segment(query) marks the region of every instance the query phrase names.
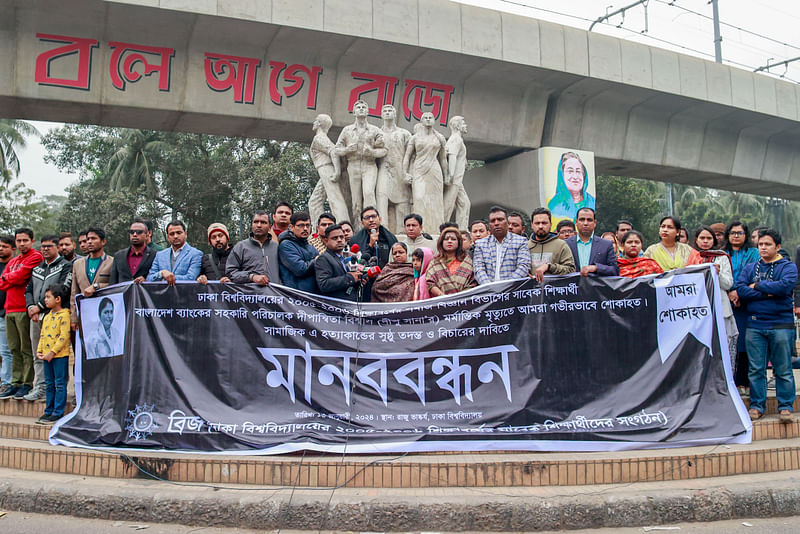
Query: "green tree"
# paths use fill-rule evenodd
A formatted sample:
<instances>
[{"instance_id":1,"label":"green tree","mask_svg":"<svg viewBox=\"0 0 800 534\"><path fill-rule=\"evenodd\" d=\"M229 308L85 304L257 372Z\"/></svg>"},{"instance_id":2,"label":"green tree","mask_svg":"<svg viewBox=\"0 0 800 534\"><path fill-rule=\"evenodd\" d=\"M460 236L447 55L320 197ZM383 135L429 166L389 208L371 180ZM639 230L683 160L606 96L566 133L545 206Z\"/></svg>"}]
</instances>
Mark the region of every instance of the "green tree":
<instances>
[{"instance_id":1,"label":"green tree","mask_svg":"<svg viewBox=\"0 0 800 534\"><path fill-rule=\"evenodd\" d=\"M118 136L113 139L114 144L117 149L108 161L107 170L110 188L114 191L119 191L123 189L135 190L142 186L146 188L147 192L154 197L158 196L158 188L154 175L155 171L152 167L152 160L170 149L170 144L162 140L163 135L152 131L132 129L119 130Z\"/></svg>"},{"instance_id":2,"label":"green tree","mask_svg":"<svg viewBox=\"0 0 800 534\"><path fill-rule=\"evenodd\" d=\"M597 233L609 230L614 231L616 227L616 222L621 219L629 220L635 228L644 234L646 243L655 242L658 238L658 218L664 211L662 206L663 190L663 185L650 181L626 177L601 175L597 177L597 216L598 220Z\"/></svg>"},{"instance_id":3,"label":"green tree","mask_svg":"<svg viewBox=\"0 0 800 534\"><path fill-rule=\"evenodd\" d=\"M21 182L14 184L8 184L0 185L0 233L7 234L12 234L17 227L30 227L36 232L37 228L42 229L43 223L48 222L48 218L52 216L45 203L35 199L35 192Z\"/></svg>"},{"instance_id":4,"label":"green tree","mask_svg":"<svg viewBox=\"0 0 800 534\"><path fill-rule=\"evenodd\" d=\"M159 222L163 215L163 208L152 201L148 201L142 191L105 191L100 178L84 178L67 189L68 196L57 218L57 226L62 231L70 231L74 236L92 226L103 227L107 235L106 250L111 253L127 246L127 230L132 218L140 216ZM159 234L154 233L155 238L158 242Z\"/></svg>"},{"instance_id":5,"label":"green tree","mask_svg":"<svg viewBox=\"0 0 800 534\"><path fill-rule=\"evenodd\" d=\"M124 245L126 226L131 217L138 215L152 218L159 229L171 218L179 218L186 222L190 244L206 248L206 227L215 221L227 224L234 239L246 236L249 232L249 220L254 209L271 209L279 200L286 200L300 209L304 208L315 183L316 173L307 152L307 146L301 144L172 132L160 132L68 125L48 133L43 142L49 154L46 159L62 169L79 173L81 181L69 189L69 199L59 218L62 227L71 231L84 229L89 225L105 226L108 234L121 232ZM155 232L155 239L163 244L163 233Z\"/></svg>"},{"instance_id":6,"label":"green tree","mask_svg":"<svg viewBox=\"0 0 800 534\"><path fill-rule=\"evenodd\" d=\"M17 150L26 147L26 142L25 137L36 136L40 135L37 129L30 124L24 121L12 119L0 119L0 182L4 185L8 185L14 176L18 176L20 171L20 164Z\"/></svg>"}]
</instances>

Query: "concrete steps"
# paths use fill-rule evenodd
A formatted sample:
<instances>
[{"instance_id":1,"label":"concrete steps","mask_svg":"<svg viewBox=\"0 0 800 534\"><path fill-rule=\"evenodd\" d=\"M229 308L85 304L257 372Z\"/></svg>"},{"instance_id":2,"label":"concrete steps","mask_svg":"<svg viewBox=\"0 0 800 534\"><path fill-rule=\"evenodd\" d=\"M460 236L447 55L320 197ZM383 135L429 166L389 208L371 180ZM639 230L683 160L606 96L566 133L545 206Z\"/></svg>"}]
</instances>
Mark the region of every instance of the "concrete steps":
<instances>
[{"instance_id":1,"label":"concrete steps","mask_svg":"<svg viewBox=\"0 0 800 534\"><path fill-rule=\"evenodd\" d=\"M680 480L800 469L800 422L784 426L773 416L768 416L754 424L759 440L749 445L723 445L700 447L594 453L530 453L510 452L471 454L447 454L425 453L394 456L351 456L308 454L257 457L249 456L182 454L162 452L110 452L51 446L46 441L49 427L34 424L31 418L0 416L0 467L35 471L115 478L158 478L180 482L272 485L276 486L382 488L566 486Z\"/></svg>"},{"instance_id":2,"label":"concrete steps","mask_svg":"<svg viewBox=\"0 0 800 534\"><path fill-rule=\"evenodd\" d=\"M586 485L688 480L800 469L800 419L789 424L778 422L775 401L767 404L767 415L754 423L753 444L592 453L564 453L500 451L477 453L416 453L401 455L328 455L313 453L272 456L211 455L129 451L117 452L50 446L47 440L50 427L33 423L45 408L42 402L0 400L0 467L32 471L112 478L158 478L177 482L309 487L394 488L449 488L579 486Z\"/></svg>"}]
</instances>

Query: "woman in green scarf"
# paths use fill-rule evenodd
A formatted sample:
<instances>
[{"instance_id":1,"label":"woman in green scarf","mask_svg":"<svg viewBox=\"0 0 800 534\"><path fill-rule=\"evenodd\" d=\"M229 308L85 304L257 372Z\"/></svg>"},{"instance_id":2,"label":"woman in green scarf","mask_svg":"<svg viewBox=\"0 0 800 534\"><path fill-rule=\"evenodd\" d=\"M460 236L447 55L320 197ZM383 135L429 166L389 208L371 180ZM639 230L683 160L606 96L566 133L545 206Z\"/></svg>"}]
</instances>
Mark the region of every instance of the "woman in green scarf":
<instances>
[{"instance_id":1,"label":"woman in green scarf","mask_svg":"<svg viewBox=\"0 0 800 534\"><path fill-rule=\"evenodd\" d=\"M587 170L577 153L567 152L561 155L559 166L555 196L548 203L548 207L552 213L553 225L557 224L558 220L567 219L574 220L579 209L586 207L595 209L596 203L595 198L587 192L589 180Z\"/></svg>"}]
</instances>

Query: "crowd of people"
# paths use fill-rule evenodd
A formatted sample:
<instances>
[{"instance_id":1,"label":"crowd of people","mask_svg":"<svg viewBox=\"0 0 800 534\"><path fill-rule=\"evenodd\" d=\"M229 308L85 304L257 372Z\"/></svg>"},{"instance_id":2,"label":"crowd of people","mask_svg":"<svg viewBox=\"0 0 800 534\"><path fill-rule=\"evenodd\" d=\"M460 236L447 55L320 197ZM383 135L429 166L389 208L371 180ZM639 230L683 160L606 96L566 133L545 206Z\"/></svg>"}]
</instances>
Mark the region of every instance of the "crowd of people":
<instances>
[{"instance_id":1,"label":"crowd of people","mask_svg":"<svg viewBox=\"0 0 800 534\"><path fill-rule=\"evenodd\" d=\"M128 230L129 246L111 255L106 252L106 234L102 228L90 227L75 240L70 233L42 236L37 251L32 230L20 227L13 236L0 236L0 304L5 320L0 323L0 398L46 400L44 414L37 422L48 425L62 417L66 406L69 362L79 321L74 295L93 296L98 289L121 282L163 281L169 284L186 281L266 285L275 282L302 291L351 301L393 302L416 301L460 292L481 284L530 277L542 283L546 275L619 276L632 278L704 263L712 263L718 272L727 335L737 387L749 389L751 419L759 419L765 411L768 361L772 365L781 420L791 421L795 390L792 367L795 340L794 315L800 316L800 290L793 300L798 269L782 246L778 231L759 227L750 234L747 225L739 221L697 228L692 238L674 215L660 220L659 242L644 249L644 236L627 220L618 221L615 231L596 236L596 211L588 206L578 209L574 220L562 220L553 228L551 211L541 206L532 211L529 236L522 215L497 206L490 208L487 220L475 220L466 230L449 221L438 227L436 240L425 231L421 215L411 213L404 218L404 234L396 236L383 226L379 210L370 205L360 210L360 228L327 212L318 217L312 234L312 220L307 212L295 212L291 205L281 201L272 212L258 211L252 215L250 237L232 245L228 228L222 223L211 224L206 231L210 252L205 254L188 243L185 223L179 220L169 221L164 232L170 247L161 249L153 243L153 224L146 219L134 218Z\"/></svg>"}]
</instances>

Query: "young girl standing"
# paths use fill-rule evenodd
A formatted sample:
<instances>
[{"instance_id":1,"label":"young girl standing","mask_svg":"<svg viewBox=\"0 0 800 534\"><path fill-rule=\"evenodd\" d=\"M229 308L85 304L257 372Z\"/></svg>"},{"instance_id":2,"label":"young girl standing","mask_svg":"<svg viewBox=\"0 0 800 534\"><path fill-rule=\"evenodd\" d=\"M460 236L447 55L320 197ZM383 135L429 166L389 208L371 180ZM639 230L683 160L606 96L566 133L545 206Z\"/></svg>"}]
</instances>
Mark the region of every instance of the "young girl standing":
<instances>
[{"instance_id":1,"label":"young girl standing","mask_svg":"<svg viewBox=\"0 0 800 534\"><path fill-rule=\"evenodd\" d=\"M43 320L36 358L43 360L44 368L46 395L46 405L44 413L35 423L47 425L52 424L63 416L65 410L67 390L68 372L68 366L70 351L70 316L69 309L62 306L68 299L67 289L63 285L53 284L46 290L44 302L50 311Z\"/></svg>"}]
</instances>

